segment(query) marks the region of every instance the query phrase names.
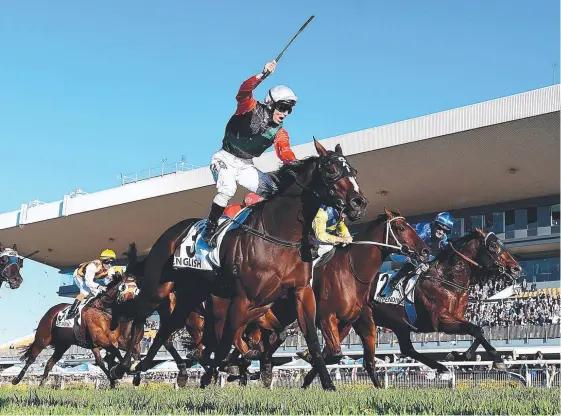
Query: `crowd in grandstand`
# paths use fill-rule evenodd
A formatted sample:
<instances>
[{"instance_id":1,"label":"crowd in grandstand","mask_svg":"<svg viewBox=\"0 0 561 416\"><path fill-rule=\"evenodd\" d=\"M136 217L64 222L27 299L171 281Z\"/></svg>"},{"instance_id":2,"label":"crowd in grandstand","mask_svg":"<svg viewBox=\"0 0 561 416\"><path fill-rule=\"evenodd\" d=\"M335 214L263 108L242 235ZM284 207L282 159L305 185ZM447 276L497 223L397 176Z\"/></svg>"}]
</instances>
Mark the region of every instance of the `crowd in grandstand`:
<instances>
[{"instance_id":1,"label":"crowd in grandstand","mask_svg":"<svg viewBox=\"0 0 561 416\"><path fill-rule=\"evenodd\" d=\"M480 301L470 303L466 312L465 318L471 322L475 323L481 326L497 326L530 325L559 324L561 320L560 314L561 292L557 290L556 295L551 293L542 292L538 292L533 296L509 298L504 300L484 302L488 294L483 286L479 286L481 292L475 291L474 294L482 293L482 297L478 299Z\"/></svg>"}]
</instances>

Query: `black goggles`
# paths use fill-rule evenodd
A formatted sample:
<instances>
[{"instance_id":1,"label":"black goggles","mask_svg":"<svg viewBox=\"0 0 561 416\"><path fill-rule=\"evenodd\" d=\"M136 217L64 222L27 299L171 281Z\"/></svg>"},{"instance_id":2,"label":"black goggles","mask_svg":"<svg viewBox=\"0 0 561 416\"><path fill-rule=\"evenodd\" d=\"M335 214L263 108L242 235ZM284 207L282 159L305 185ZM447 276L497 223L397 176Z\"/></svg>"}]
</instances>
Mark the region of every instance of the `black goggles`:
<instances>
[{"instance_id":1,"label":"black goggles","mask_svg":"<svg viewBox=\"0 0 561 416\"><path fill-rule=\"evenodd\" d=\"M286 113L290 114L292 111L293 105L286 103L280 102L275 105L275 110L280 111L278 112Z\"/></svg>"},{"instance_id":2,"label":"black goggles","mask_svg":"<svg viewBox=\"0 0 561 416\"><path fill-rule=\"evenodd\" d=\"M102 263L105 264L111 265L113 262L113 260L109 259L104 259L103 258Z\"/></svg>"},{"instance_id":3,"label":"black goggles","mask_svg":"<svg viewBox=\"0 0 561 416\"><path fill-rule=\"evenodd\" d=\"M450 234L451 232L451 230L447 227L444 226L440 224L436 224L436 230L440 230L446 234Z\"/></svg>"}]
</instances>

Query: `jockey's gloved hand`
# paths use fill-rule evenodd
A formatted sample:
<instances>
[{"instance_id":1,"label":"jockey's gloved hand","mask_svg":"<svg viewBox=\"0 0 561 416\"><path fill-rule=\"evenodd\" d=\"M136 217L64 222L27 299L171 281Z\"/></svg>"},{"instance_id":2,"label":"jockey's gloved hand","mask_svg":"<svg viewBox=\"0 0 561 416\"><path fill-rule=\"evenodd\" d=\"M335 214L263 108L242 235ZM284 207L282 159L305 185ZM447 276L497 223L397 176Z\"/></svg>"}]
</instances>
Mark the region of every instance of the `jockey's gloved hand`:
<instances>
[{"instance_id":1,"label":"jockey's gloved hand","mask_svg":"<svg viewBox=\"0 0 561 416\"><path fill-rule=\"evenodd\" d=\"M349 244L353 242L353 238L351 237L339 237L339 242L342 244Z\"/></svg>"},{"instance_id":2,"label":"jockey's gloved hand","mask_svg":"<svg viewBox=\"0 0 561 416\"><path fill-rule=\"evenodd\" d=\"M418 265L417 272L418 274L423 273L424 273L429 270L429 265L425 263L421 263Z\"/></svg>"}]
</instances>

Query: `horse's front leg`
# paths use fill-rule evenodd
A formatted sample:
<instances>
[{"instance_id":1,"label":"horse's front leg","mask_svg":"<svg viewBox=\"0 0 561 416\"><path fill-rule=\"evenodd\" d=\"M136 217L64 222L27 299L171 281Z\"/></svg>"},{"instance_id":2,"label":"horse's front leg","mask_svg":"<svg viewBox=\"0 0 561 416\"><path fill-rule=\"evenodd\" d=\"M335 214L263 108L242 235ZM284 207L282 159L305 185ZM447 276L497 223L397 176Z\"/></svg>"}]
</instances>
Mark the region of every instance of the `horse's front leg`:
<instances>
[{"instance_id":1,"label":"horse's front leg","mask_svg":"<svg viewBox=\"0 0 561 416\"><path fill-rule=\"evenodd\" d=\"M370 377L375 387L380 389L381 385L378 376L375 370L375 359L376 337L376 326L372 316L372 310L368 307L363 308L359 317L353 324L355 331L359 336L363 345L364 350L363 365Z\"/></svg>"},{"instance_id":2,"label":"horse's front leg","mask_svg":"<svg viewBox=\"0 0 561 416\"><path fill-rule=\"evenodd\" d=\"M328 373L325 362L320 352L320 347L315 324L316 314L316 301L311 287L308 285L296 289L295 293L297 317L298 322L304 336L313 360L313 366L319 374L322 386L326 390L335 391L335 387Z\"/></svg>"},{"instance_id":3,"label":"horse's front leg","mask_svg":"<svg viewBox=\"0 0 561 416\"><path fill-rule=\"evenodd\" d=\"M336 323L336 319L332 319L330 324L329 320L321 320L322 328L322 333L326 342L322 355L327 365L328 364L334 364L339 362L342 357L340 344L340 340L345 338L350 331L352 325L345 325L340 331ZM313 381L318 373L316 369L313 368L305 375L302 387L307 388ZM335 324L334 328L336 332L334 333L330 331L328 336L328 331L332 330L331 325ZM336 338L331 338L328 342L327 337L336 337ZM311 355L307 350L307 356L310 357ZM332 318L336 318L334 314Z\"/></svg>"},{"instance_id":4,"label":"horse's front leg","mask_svg":"<svg viewBox=\"0 0 561 416\"><path fill-rule=\"evenodd\" d=\"M496 350L485 338L481 327L467 321L458 320L458 319L446 313L445 313L440 316L439 327L439 331L449 334L458 334L463 335L465 334L473 336L475 339L474 343L470 346L466 352L466 358L471 357L479 345L482 345L492 358L494 367L501 370L505 370L506 368L504 361Z\"/></svg>"}]
</instances>

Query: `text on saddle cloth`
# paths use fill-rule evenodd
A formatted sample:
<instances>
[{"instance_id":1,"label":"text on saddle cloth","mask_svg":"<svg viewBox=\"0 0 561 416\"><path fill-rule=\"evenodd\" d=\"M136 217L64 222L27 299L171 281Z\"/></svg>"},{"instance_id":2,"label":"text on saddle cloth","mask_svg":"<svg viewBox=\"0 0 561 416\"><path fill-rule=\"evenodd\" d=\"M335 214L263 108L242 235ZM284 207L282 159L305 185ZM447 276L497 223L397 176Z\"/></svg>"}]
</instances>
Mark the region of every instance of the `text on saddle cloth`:
<instances>
[{"instance_id":1,"label":"text on saddle cloth","mask_svg":"<svg viewBox=\"0 0 561 416\"><path fill-rule=\"evenodd\" d=\"M373 298L374 302L386 304L390 304L404 307L408 319L410 324L414 325L417 317L415 306L414 290L418 280L419 275L417 273L409 279L405 288L403 286L404 278L401 278L398 283L392 286L392 281L395 277L396 273L379 273Z\"/></svg>"},{"instance_id":2,"label":"text on saddle cloth","mask_svg":"<svg viewBox=\"0 0 561 416\"><path fill-rule=\"evenodd\" d=\"M237 213L234 218L235 222L228 217L224 216L219 219L218 224L218 230L213 238L216 242L216 247L212 249L200 239L207 220L203 219L197 222L191 226L187 234L175 251L173 266L176 269L190 268L200 270L206 270L210 271L216 268L220 267L219 255L221 243L226 233L239 227L238 223L243 223L252 211L250 207L245 207Z\"/></svg>"},{"instance_id":3,"label":"text on saddle cloth","mask_svg":"<svg viewBox=\"0 0 561 416\"><path fill-rule=\"evenodd\" d=\"M84 307L88 302L83 302L79 305L77 313L75 318L67 318L68 313L72 305L69 305L63 309L58 313L55 322L55 326L63 328L71 328L74 326L76 319L78 325L81 325L81 319L82 311Z\"/></svg>"}]
</instances>

